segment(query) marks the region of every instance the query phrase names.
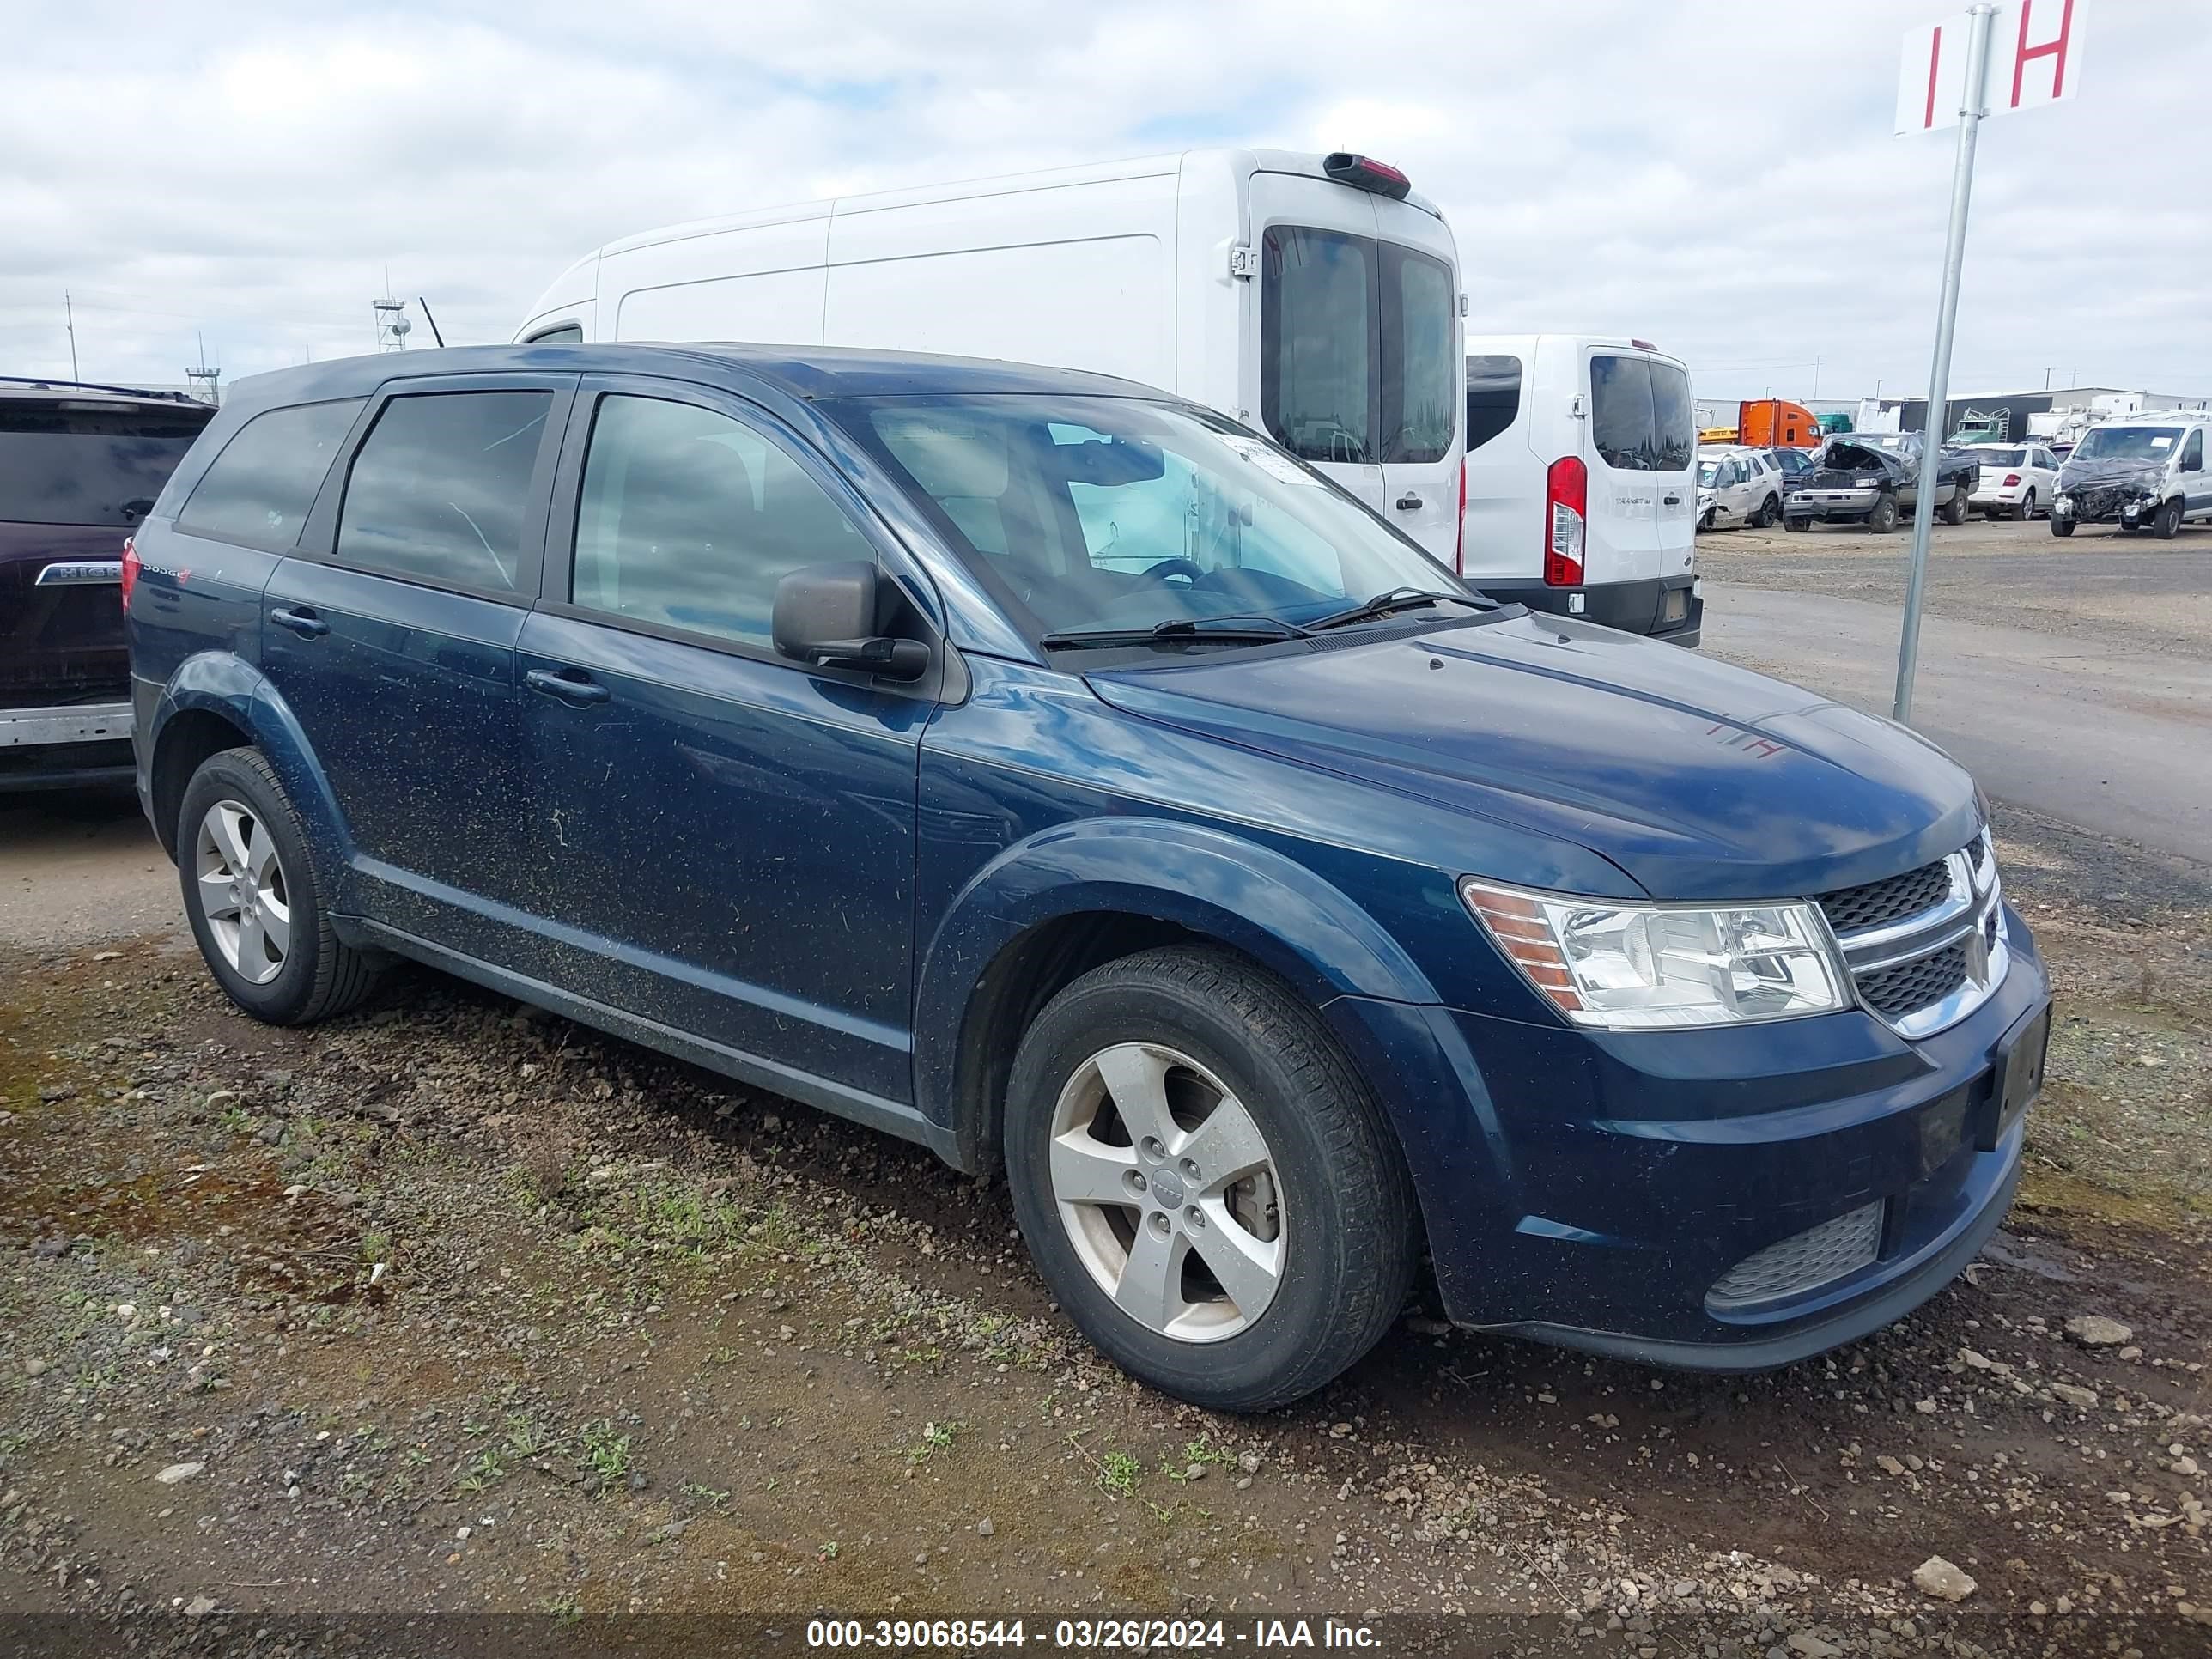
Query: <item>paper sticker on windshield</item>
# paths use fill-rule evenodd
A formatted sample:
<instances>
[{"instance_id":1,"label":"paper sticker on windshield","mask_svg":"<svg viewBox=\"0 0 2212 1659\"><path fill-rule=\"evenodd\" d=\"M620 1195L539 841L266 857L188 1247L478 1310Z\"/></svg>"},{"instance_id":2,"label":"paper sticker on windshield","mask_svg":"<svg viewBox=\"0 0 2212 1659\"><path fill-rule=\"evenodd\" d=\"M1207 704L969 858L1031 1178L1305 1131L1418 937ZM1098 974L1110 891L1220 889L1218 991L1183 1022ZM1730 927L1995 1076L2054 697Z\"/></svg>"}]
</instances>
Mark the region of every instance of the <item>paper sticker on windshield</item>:
<instances>
[{"instance_id":1,"label":"paper sticker on windshield","mask_svg":"<svg viewBox=\"0 0 2212 1659\"><path fill-rule=\"evenodd\" d=\"M2149 446L2155 450L2169 447L2173 441L2170 435L2160 434L2152 436Z\"/></svg>"},{"instance_id":2,"label":"paper sticker on windshield","mask_svg":"<svg viewBox=\"0 0 2212 1659\"><path fill-rule=\"evenodd\" d=\"M1223 441L1241 457L1281 483L1319 488L1319 481L1269 447L1257 441L1224 434Z\"/></svg>"}]
</instances>

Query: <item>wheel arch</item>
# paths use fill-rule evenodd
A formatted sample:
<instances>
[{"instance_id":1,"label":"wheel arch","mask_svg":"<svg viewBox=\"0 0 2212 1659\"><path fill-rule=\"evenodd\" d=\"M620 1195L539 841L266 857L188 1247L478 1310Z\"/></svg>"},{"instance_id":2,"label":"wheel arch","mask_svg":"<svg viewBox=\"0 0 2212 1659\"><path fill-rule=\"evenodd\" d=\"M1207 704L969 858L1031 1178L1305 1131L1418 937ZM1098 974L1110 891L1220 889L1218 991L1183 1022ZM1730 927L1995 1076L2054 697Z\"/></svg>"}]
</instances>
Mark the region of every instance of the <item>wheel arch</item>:
<instances>
[{"instance_id":1,"label":"wheel arch","mask_svg":"<svg viewBox=\"0 0 2212 1659\"><path fill-rule=\"evenodd\" d=\"M1282 981L1317 1012L1334 998L1357 994L1415 1003L1434 1001L1435 989L1389 933L1340 889L1284 854L1218 830L1169 821L1117 820L1065 826L1008 848L977 873L946 909L921 964L915 1001L914 1071L916 1103L926 1116L951 1132L962 1167L982 1174L997 1164L1012 1055L1028 1024L1060 988L1101 963L1164 943L1207 943L1235 951Z\"/></svg>"}]
</instances>

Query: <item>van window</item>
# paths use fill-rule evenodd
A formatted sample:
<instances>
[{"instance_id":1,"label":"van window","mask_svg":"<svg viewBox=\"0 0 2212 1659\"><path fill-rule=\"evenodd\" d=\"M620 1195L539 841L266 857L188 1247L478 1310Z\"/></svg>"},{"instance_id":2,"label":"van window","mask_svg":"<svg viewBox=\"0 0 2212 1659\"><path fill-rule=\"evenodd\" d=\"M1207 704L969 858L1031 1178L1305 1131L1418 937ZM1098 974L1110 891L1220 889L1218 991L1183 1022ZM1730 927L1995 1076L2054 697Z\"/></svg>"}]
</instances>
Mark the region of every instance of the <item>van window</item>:
<instances>
[{"instance_id":1,"label":"van window","mask_svg":"<svg viewBox=\"0 0 2212 1659\"><path fill-rule=\"evenodd\" d=\"M583 337L580 326L573 322L549 329L530 337L525 343L581 343Z\"/></svg>"},{"instance_id":2,"label":"van window","mask_svg":"<svg viewBox=\"0 0 2212 1659\"><path fill-rule=\"evenodd\" d=\"M602 399L592 430L579 506L570 596L573 604L641 623L714 636L766 650L771 646L771 615L777 583L789 571L811 563L873 558L873 549L820 485L784 451L744 423L714 410L660 398L615 395Z\"/></svg>"},{"instance_id":3,"label":"van window","mask_svg":"<svg viewBox=\"0 0 2212 1659\"><path fill-rule=\"evenodd\" d=\"M1521 360L1510 355L1476 355L1466 358L1467 392L1467 448L1470 453L1508 429L1518 416L1523 368Z\"/></svg>"},{"instance_id":4,"label":"van window","mask_svg":"<svg viewBox=\"0 0 2212 1659\"><path fill-rule=\"evenodd\" d=\"M540 390L403 395L388 401L354 461L340 516L334 557L338 563L374 573L501 593L516 591L530 486L552 393Z\"/></svg>"},{"instance_id":5,"label":"van window","mask_svg":"<svg viewBox=\"0 0 2212 1659\"><path fill-rule=\"evenodd\" d=\"M285 553L295 546L301 527L341 445L366 400L358 398L275 409L252 417L234 433L193 488L175 523L178 531L271 553Z\"/></svg>"},{"instance_id":6,"label":"van window","mask_svg":"<svg viewBox=\"0 0 2212 1659\"><path fill-rule=\"evenodd\" d=\"M210 416L206 408L100 404L91 400L0 399L0 521L117 526L133 525L150 510L169 477Z\"/></svg>"},{"instance_id":7,"label":"van window","mask_svg":"<svg viewBox=\"0 0 2212 1659\"><path fill-rule=\"evenodd\" d=\"M1442 460L1450 451L1456 422L1457 383L1454 320L1455 303L1450 270L1441 262L1394 245L1382 245L1384 269L1395 274L1385 285L1384 326L1392 349L1384 354L1382 397L1385 463L1431 464Z\"/></svg>"},{"instance_id":8,"label":"van window","mask_svg":"<svg viewBox=\"0 0 2212 1659\"><path fill-rule=\"evenodd\" d=\"M2183 471L2202 471L2204 467L2204 434L2202 428L2191 431L2185 445L2180 465Z\"/></svg>"},{"instance_id":9,"label":"van window","mask_svg":"<svg viewBox=\"0 0 2212 1659\"><path fill-rule=\"evenodd\" d=\"M1601 457L1610 467L1632 471L1678 471L1688 466L1694 453L1696 430L1687 376L1679 367L1647 358L1600 353L1590 357L1592 440Z\"/></svg>"},{"instance_id":10,"label":"van window","mask_svg":"<svg viewBox=\"0 0 2212 1659\"><path fill-rule=\"evenodd\" d=\"M1374 348L1376 338L1374 253L1372 240L1299 227L1275 226L1266 231L1263 255L1262 418L1267 429L1293 453L1308 460L1362 463L1377 459L1374 432L1380 376Z\"/></svg>"}]
</instances>

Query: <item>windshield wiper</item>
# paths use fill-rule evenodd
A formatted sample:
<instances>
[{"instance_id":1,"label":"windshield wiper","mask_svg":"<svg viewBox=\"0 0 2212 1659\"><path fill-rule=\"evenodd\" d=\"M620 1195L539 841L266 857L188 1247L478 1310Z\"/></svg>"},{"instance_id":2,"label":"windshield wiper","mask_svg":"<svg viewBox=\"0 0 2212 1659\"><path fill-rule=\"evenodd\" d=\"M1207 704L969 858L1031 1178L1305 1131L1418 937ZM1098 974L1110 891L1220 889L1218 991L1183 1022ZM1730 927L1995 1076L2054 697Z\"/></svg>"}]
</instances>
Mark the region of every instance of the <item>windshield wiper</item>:
<instances>
[{"instance_id":1,"label":"windshield wiper","mask_svg":"<svg viewBox=\"0 0 2212 1659\"><path fill-rule=\"evenodd\" d=\"M1318 618L1307 626L1316 631L1376 619L1400 611L1437 603L1454 603L1476 609L1491 609L1492 605L1466 595L1401 586L1383 592L1356 605Z\"/></svg>"},{"instance_id":2,"label":"windshield wiper","mask_svg":"<svg viewBox=\"0 0 2212 1659\"><path fill-rule=\"evenodd\" d=\"M1105 648L1198 640L1231 643L1278 642L1307 636L1312 629L1284 619L1261 615L1226 615L1217 617L1168 620L1147 628L1056 630L1040 635L1040 643L1049 648ZM1236 624L1226 628L1200 625L1224 621Z\"/></svg>"}]
</instances>

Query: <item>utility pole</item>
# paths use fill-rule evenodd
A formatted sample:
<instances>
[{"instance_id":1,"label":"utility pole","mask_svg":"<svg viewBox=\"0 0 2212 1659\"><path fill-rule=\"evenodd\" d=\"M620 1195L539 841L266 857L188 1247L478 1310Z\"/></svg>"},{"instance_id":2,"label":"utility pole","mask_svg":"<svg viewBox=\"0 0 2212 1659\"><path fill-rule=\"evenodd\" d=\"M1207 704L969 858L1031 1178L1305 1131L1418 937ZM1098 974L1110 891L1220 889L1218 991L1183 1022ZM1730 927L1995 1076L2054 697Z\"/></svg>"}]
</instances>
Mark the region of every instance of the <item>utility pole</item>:
<instances>
[{"instance_id":1,"label":"utility pole","mask_svg":"<svg viewBox=\"0 0 2212 1659\"><path fill-rule=\"evenodd\" d=\"M1814 374L1811 398L1814 400L1818 400L1819 379L1821 360L1817 354L1814 362Z\"/></svg>"},{"instance_id":2,"label":"utility pole","mask_svg":"<svg viewBox=\"0 0 2212 1659\"><path fill-rule=\"evenodd\" d=\"M69 340L71 362L71 380L80 380L76 347L74 333L73 310L69 290L64 289L65 329Z\"/></svg>"},{"instance_id":3,"label":"utility pole","mask_svg":"<svg viewBox=\"0 0 2212 1659\"><path fill-rule=\"evenodd\" d=\"M1893 716L1899 724L1910 724L1917 661L1917 652L1937 483L1947 423L1948 385L1962 270L1977 134L1982 118L1994 5L1980 3L1970 9L1970 37L1963 91L1939 317L1931 367Z\"/></svg>"}]
</instances>

